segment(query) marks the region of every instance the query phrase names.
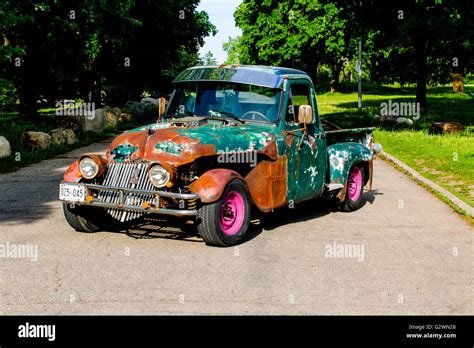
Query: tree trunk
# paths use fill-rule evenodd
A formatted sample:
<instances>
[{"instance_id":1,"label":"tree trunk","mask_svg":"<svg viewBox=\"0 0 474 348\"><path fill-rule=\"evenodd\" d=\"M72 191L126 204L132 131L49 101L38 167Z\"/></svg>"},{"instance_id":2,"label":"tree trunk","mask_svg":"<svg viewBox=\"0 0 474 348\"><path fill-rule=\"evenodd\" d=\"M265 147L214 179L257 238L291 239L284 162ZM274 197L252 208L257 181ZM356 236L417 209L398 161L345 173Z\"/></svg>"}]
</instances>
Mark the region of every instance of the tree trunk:
<instances>
[{"instance_id":1,"label":"tree trunk","mask_svg":"<svg viewBox=\"0 0 474 348\"><path fill-rule=\"evenodd\" d=\"M417 76L416 77L417 82L416 93L416 100L422 110L426 109L427 105L427 91L426 86L427 80L426 63L426 59L424 47L424 43L420 43L415 46Z\"/></svg>"},{"instance_id":2,"label":"tree trunk","mask_svg":"<svg viewBox=\"0 0 474 348\"><path fill-rule=\"evenodd\" d=\"M24 26L25 40L25 51L29 54L25 54L25 58L20 61L20 65L15 68L20 69L19 74L19 113L21 117L33 120L38 117L36 101L38 92L37 91L37 84L38 66L34 66L37 62L36 54L39 50L39 44L41 41L38 36L38 31L34 28L32 23L28 22Z\"/></svg>"},{"instance_id":3,"label":"tree trunk","mask_svg":"<svg viewBox=\"0 0 474 348\"><path fill-rule=\"evenodd\" d=\"M36 101L36 94L35 89L33 85L34 81L24 76L23 76L20 83L19 94L19 111L20 117L35 120L38 114L37 112Z\"/></svg>"},{"instance_id":4,"label":"tree trunk","mask_svg":"<svg viewBox=\"0 0 474 348\"><path fill-rule=\"evenodd\" d=\"M339 77L341 69L342 64L335 64L332 66L331 79L331 93L337 92L339 87Z\"/></svg>"},{"instance_id":5,"label":"tree trunk","mask_svg":"<svg viewBox=\"0 0 474 348\"><path fill-rule=\"evenodd\" d=\"M417 5L417 15L420 20L420 25L418 29L415 33L414 41L415 47L416 80L417 81L416 94L416 102L419 103L421 111L425 111L427 107L427 91L426 87L427 79L426 47L426 38L425 34L426 28L426 23L425 19L426 13L422 7L422 5Z\"/></svg>"}]
</instances>

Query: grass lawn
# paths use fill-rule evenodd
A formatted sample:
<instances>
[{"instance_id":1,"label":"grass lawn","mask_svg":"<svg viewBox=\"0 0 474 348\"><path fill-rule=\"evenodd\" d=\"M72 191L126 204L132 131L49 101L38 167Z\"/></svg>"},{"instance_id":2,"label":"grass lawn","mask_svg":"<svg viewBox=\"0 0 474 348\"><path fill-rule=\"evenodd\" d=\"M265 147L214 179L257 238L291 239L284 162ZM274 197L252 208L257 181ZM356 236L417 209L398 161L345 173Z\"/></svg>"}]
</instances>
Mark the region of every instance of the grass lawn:
<instances>
[{"instance_id":1,"label":"grass lawn","mask_svg":"<svg viewBox=\"0 0 474 348\"><path fill-rule=\"evenodd\" d=\"M427 178L435 182L449 191L456 195L466 203L474 207L474 137L465 135L430 135L425 131L392 131L377 130L375 135L378 142L382 144L385 150L410 166Z\"/></svg>"},{"instance_id":2,"label":"grass lawn","mask_svg":"<svg viewBox=\"0 0 474 348\"><path fill-rule=\"evenodd\" d=\"M452 93L450 87L440 87L428 89L428 112L409 129L378 129L375 134L377 141L383 145L384 150L398 158L428 178L451 192L470 205L474 207L474 86L466 86L465 93ZM318 104L321 117L335 124L345 128L361 126L380 126L377 118L380 113L380 103L389 100L403 102L415 102L415 89L401 89L387 87L380 90L364 91L363 100L363 113L357 113L357 93L327 93L318 95ZM436 135L430 135L427 130L433 121L453 121L460 122L467 127L462 134Z\"/></svg>"}]
</instances>

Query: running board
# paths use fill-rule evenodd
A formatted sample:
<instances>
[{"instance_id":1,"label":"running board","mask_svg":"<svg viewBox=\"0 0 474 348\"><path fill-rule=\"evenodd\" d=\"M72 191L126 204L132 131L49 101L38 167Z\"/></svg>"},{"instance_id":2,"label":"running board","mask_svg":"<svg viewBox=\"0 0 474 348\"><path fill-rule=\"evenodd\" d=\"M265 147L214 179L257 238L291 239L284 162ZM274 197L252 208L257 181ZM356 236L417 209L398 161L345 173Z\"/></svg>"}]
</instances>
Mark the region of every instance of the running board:
<instances>
[{"instance_id":1,"label":"running board","mask_svg":"<svg viewBox=\"0 0 474 348\"><path fill-rule=\"evenodd\" d=\"M326 186L327 191L331 191L343 188L345 186L342 184L325 184L325 188Z\"/></svg>"}]
</instances>

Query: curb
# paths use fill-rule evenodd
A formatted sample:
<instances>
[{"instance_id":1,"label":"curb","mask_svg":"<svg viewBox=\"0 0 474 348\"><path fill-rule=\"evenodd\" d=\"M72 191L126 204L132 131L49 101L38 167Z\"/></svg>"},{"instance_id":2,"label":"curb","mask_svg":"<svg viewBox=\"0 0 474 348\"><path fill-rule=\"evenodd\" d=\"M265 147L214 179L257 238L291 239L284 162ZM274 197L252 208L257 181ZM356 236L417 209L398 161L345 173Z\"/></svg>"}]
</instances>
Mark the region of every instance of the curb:
<instances>
[{"instance_id":1,"label":"curb","mask_svg":"<svg viewBox=\"0 0 474 348\"><path fill-rule=\"evenodd\" d=\"M426 178L403 162L391 155L384 151L381 154L382 159L387 160L394 163L401 168L407 172L412 176L418 181L426 185L434 191L444 196L448 200L455 206L460 209L466 212L470 217L474 217L474 208L469 205L460 199L452 193L448 191L439 185L430 180Z\"/></svg>"}]
</instances>

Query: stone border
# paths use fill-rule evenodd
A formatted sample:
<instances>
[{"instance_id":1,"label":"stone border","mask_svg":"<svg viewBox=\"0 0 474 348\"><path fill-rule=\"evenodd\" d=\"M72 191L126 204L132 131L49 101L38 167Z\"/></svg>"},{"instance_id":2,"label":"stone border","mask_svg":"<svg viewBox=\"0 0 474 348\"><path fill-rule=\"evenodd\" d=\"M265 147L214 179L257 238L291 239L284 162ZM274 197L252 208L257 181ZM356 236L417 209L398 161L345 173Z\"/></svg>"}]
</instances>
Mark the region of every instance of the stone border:
<instances>
[{"instance_id":1,"label":"stone border","mask_svg":"<svg viewBox=\"0 0 474 348\"><path fill-rule=\"evenodd\" d=\"M388 154L387 152L383 151L381 155L381 159L386 160L392 162L407 172L412 176L418 181L421 182L429 187L434 191L442 195L453 204L453 205L466 212L469 216L474 218L474 208L469 205L456 196L439 185L430 180L426 178L403 162L398 159L392 155Z\"/></svg>"}]
</instances>

